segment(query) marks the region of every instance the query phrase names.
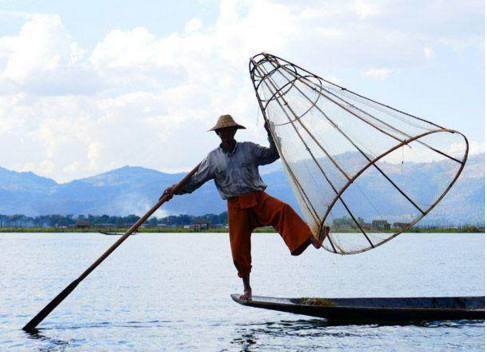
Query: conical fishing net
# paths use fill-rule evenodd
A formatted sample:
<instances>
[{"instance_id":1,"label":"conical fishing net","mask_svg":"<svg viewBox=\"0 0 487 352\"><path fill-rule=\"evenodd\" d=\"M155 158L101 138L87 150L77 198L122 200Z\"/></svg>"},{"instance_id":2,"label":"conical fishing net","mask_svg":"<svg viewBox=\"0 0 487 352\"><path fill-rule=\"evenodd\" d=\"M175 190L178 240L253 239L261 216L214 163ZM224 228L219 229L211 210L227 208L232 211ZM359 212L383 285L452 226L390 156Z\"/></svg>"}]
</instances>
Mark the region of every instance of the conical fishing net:
<instances>
[{"instance_id":1,"label":"conical fishing net","mask_svg":"<svg viewBox=\"0 0 487 352\"><path fill-rule=\"evenodd\" d=\"M324 248L334 253L345 254L359 253L378 246L408 229L429 213L455 183L465 164L468 153L468 140L462 134L368 98L324 79L290 62L269 54L262 53L251 58L249 68L259 105L264 117L268 121L282 161L305 219L316 237L328 226L333 230L324 241Z\"/></svg>"}]
</instances>

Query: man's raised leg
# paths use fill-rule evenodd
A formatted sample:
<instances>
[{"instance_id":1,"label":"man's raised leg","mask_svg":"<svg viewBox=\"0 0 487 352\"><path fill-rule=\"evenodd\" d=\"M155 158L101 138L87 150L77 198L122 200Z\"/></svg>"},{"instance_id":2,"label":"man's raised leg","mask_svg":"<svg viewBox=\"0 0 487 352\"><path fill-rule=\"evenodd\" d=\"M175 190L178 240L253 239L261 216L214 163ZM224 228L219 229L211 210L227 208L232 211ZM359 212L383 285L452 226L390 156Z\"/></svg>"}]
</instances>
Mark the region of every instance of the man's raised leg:
<instances>
[{"instance_id":1,"label":"man's raised leg","mask_svg":"<svg viewBox=\"0 0 487 352\"><path fill-rule=\"evenodd\" d=\"M268 224L273 226L279 233L288 247L292 255L299 255L311 244L316 248L320 248L324 238L316 239L308 226L294 210L288 204L283 202L276 198L270 196L264 192L261 192L259 205L254 209L259 220L263 224Z\"/></svg>"}]
</instances>

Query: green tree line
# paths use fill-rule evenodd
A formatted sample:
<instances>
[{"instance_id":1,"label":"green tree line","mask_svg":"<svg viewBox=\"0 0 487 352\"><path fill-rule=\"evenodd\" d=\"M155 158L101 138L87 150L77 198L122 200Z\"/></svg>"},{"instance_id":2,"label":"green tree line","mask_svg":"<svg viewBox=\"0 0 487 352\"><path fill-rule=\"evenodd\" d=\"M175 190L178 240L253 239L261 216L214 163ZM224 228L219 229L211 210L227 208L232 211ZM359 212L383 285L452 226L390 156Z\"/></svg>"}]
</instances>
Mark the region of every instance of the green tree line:
<instances>
[{"instance_id":1,"label":"green tree line","mask_svg":"<svg viewBox=\"0 0 487 352\"><path fill-rule=\"evenodd\" d=\"M128 227L135 223L139 218L137 215L120 216L100 215L43 215L32 217L21 215L0 215L0 227L17 228L40 227L75 227L79 226L102 227ZM145 226L149 227L166 226L180 226L206 223L210 225L227 225L227 211L219 214L208 214L200 216L185 215L173 215L165 217L152 217L146 221Z\"/></svg>"}]
</instances>

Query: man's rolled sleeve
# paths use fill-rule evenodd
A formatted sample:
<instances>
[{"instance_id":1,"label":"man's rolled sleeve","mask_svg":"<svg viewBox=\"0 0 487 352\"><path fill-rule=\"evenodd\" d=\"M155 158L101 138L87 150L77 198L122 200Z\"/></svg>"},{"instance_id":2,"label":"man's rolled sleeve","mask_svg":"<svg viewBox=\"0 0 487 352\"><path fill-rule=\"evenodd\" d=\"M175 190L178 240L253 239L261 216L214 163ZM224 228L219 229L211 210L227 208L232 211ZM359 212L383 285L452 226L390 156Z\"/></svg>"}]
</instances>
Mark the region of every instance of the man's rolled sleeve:
<instances>
[{"instance_id":1,"label":"man's rolled sleeve","mask_svg":"<svg viewBox=\"0 0 487 352\"><path fill-rule=\"evenodd\" d=\"M277 150L277 148L271 136L269 134L268 138L270 145L269 147L265 147L255 144L254 145L254 151L253 151L258 165L264 165L269 164L279 159L279 154Z\"/></svg>"}]
</instances>

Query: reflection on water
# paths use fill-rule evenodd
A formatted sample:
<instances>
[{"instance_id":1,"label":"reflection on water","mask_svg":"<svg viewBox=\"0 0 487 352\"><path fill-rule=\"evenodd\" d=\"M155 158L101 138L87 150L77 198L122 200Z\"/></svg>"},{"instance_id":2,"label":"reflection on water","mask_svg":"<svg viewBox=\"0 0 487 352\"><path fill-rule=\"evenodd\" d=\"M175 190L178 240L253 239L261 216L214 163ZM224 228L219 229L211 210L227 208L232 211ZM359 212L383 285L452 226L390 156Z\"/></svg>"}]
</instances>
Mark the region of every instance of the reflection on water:
<instances>
[{"instance_id":1,"label":"reflection on water","mask_svg":"<svg viewBox=\"0 0 487 352\"><path fill-rule=\"evenodd\" d=\"M322 341L327 339L335 341L342 339L347 340L353 339L362 340L364 349L367 341L383 338L393 329L406 329L407 334L416 329L430 328L431 329L466 329L473 328L480 332L484 329L484 321L472 321L468 320L448 321L439 321L394 325L390 324L342 325L336 326L332 325L328 325L324 319L303 319L301 320L287 320L269 321L261 323L236 324L235 337L231 340L230 344L239 348L243 351L262 351L271 350L276 345L269 344L269 340L278 339L285 341L309 341L306 349L311 351L314 347L319 348L324 348ZM458 341L458 345L465 347L462 341ZM316 344L312 344L313 340Z\"/></svg>"},{"instance_id":2,"label":"reflection on water","mask_svg":"<svg viewBox=\"0 0 487 352\"><path fill-rule=\"evenodd\" d=\"M76 341L73 339L67 341L55 338L51 338L45 335L38 330L34 330L31 332L25 332L28 339L37 340L42 344L38 351L52 352L55 351L65 351L69 345L74 343Z\"/></svg>"},{"instance_id":3,"label":"reflection on water","mask_svg":"<svg viewBox=\"0 0 487 352\"><path fill-rule=\"evenodd\" d=\"M277 351L286 350L292 346L304 351L311 351L324 348L329 344L348 350L352 341L356 341L362 348L373 347L374 343L370 343L390 336L396 329L404 329L396 336L401 340L405 335L408 342L414 344L414 332L425 328L434 329L440 332L436 336L442 336L446 330L448 335L453 333L450 329L469 329L477 334L482 333L484 326L483 321L441 321L407 325L385 326L377 324L361 325L331 326L321 319L305 319L289 320L281 319L262 322L235 323L231 332L231 327L221 323L213 323L212 325L220 327L223 332L228 331L233 336L225 348L221 346L214 350L227 351ZM81 348L86 344L93 343L84 338L76 337L64 339L49 336L63 330L76 334L76 330L104 329L111 331L117 331L124 328L149 330L160 329L171 329L175 322L164 320L150 320L146 321L129 321L116 324L108 322L101 322L94 324L87 324L54 326L31 333L25 333L28 339L39 341L38 351L66 351ZM463 340L451 345L450 347L468 347L467 341ZM462 335L465 339L476 335L472 334ZM96 346L90 350L98 350ZM422 338L426 337L423 332ZM92 333L91 337L97 335Z\"/></svg>"},{"instance_id":4,"label":"reflection on water","mask_svg":"<svg viewBox=\"0 0 487 352\"><path fill-rule=\"evenodd\" d=\"M236 324L236 330L235 332L238 337L231 340L231 345L236 345L241 347L242 351L254 351L254 348L258 341L264 336L266 340L270 338L289 338L298 337L303 339L307 339L316 337L326 333L326 321L318 319L312 319L310 320L297 320L291 321L287 320L271 321L262 323Z\"/></svg>"}]
</instances>

